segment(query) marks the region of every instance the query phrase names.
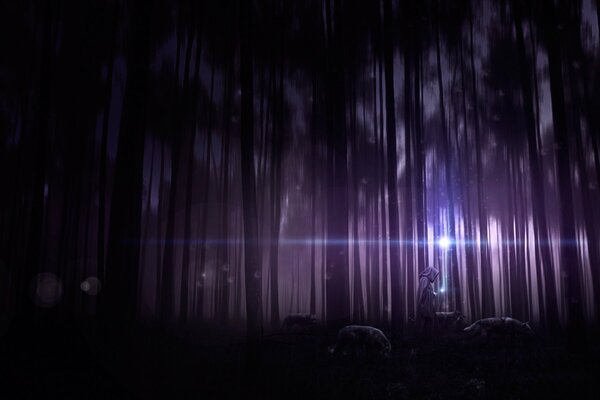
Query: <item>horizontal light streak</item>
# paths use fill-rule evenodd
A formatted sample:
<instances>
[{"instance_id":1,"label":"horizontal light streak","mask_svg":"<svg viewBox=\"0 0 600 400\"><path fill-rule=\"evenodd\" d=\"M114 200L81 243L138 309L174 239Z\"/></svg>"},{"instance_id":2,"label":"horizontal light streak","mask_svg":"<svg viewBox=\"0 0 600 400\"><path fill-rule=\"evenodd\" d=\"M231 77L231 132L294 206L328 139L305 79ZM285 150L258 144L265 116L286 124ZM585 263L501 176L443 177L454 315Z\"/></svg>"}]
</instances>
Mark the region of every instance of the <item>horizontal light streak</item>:
<instances>
[{"instance_id":1,"label":"horizontal light streak","mask_svg":"<svg viewBox=\"0 0 600 400\"><path fill-rule=\"evenodd\" d=\"M282 238L278 240L267 238L250 240L250 243L268 245L272 245L276 244L283 245L329 245L334 246L353 245L357 244L362 245L387 245L410 246L437 246L445 249L460 246L482 246L487 244L493 246L516 246L533 245L532 241L518 240L484 241L460 239L453 239L448 242L444 241L440 243L440 239L430 240L410 240L402 239L398 240L386 239L334 239L312 238ZM174 244L196 244L219 245L229 245L242 244L247 241L243 238L232 238L228 239L210 238L205 239L195 238L151 239L124 241L128 244L153 245ZM553 240L536 242L535 245L573 245L584 244L586 241L579 241L572 239Z\"/></svg>"}]
</instances>

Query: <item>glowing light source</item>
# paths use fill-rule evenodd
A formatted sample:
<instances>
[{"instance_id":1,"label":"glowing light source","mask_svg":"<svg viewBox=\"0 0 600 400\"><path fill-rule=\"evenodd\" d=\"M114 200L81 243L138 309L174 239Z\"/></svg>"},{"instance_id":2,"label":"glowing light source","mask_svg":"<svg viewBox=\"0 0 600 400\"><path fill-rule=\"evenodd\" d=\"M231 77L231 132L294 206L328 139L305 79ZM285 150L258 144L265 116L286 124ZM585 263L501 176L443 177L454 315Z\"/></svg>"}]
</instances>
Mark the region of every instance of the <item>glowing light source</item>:
<instances>
[{"instance_id":1,"label":"glowing light source","mask_svg":"<svg viewBox=\"0 0 600 400\"><path fill-rule=\"evenodd\" d=\"M449 248L451 244L451 240L447 237L445 235L438 240L438 244L441 248L445 249Z\"/></svg>"},{"instance_id":2,"label":"glowing light source","mask_svg":"<svg viewBox=\"0 0 600 400\"><path fill-rule=\"evenodd\" d=\"M445 292L445 288L443 287L441 287L439 291L442 293Z\"/></svg>"}]
</instances>

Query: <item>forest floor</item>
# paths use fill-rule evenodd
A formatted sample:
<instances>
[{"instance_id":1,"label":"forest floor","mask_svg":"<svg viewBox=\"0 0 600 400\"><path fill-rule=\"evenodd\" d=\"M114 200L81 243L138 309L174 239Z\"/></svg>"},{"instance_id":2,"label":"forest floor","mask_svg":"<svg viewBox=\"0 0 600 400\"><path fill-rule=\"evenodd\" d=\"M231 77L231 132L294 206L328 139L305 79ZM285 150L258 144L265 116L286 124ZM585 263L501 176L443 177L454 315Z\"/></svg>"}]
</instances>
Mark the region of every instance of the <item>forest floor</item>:
<instances>
[{"instance_id":1,"label":"forest floor","mask_svg":"<svg viewBox=\"0 0 600 400\"><path fill-rule=\"evenodd\" d=\"M251 399L458 399L598 398L600 391L600 345L591 335L587 350L579 354L569 353L562 339L555 337L537 337L527 342L494 341L490 343L467 338L460 332L442 334L430 340L423 340L407 333L402 340L392 341L393 350L390 359L358 360L328 355L327 346L335 342L335 332L318 331L310 333L274 333L265 335L256 363L250 366L245 363L246 348L241 333L202 326L166 330L155 326L139 325L120 330L114 334L101 334L92 321L78 320L13 324L0 338L0 399L48 398L112 399L125 398L144 399L157 398L174 399L178 398L217 399L224 398Z\"/></svg>"}]
</instances>

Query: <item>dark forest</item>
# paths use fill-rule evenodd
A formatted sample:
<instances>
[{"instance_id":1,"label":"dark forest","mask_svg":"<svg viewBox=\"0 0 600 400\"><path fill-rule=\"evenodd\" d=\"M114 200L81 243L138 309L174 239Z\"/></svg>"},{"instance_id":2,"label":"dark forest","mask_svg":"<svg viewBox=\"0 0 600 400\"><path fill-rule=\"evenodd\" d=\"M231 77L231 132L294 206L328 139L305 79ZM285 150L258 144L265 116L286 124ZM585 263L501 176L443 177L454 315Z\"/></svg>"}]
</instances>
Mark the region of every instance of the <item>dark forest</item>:
<instances>
[{"instance_id":1,"label":"dark forest","mask_svg":"<svg viewBox=\"0 0 600 400\"><path fill-rule=\"evenodd\" d=\"M593 378L600 369L600 6L599 0L173 0L1 0L0 5L0 283L0 397L37 399L43 394L83 398L315 398L334 399L559 398L600 392Z\"/></svg>"}]
</instances>

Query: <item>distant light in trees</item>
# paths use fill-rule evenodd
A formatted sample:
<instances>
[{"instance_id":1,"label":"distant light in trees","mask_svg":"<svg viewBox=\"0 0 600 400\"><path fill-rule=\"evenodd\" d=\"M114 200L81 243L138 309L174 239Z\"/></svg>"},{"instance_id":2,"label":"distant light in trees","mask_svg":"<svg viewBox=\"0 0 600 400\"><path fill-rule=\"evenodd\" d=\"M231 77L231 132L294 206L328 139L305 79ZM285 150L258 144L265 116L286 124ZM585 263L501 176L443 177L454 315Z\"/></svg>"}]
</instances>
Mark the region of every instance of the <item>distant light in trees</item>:
<instances>
[{"instance_id":1,"label":"distant light in trees","mask_svg":"<svg viewBox=\"0 0 600 400\"><path fill-rule=\"evenodd\" d=\"M443 236L438 240L438 244L441 248L445 249L449 248L452 242L450 241L452 240L445 236Z\"/></svg>"}]
</instances>

